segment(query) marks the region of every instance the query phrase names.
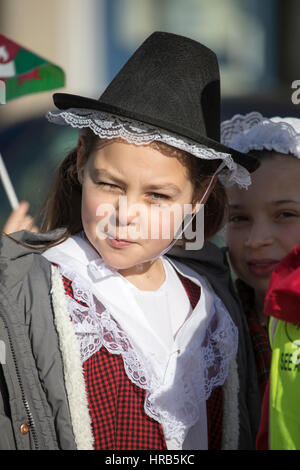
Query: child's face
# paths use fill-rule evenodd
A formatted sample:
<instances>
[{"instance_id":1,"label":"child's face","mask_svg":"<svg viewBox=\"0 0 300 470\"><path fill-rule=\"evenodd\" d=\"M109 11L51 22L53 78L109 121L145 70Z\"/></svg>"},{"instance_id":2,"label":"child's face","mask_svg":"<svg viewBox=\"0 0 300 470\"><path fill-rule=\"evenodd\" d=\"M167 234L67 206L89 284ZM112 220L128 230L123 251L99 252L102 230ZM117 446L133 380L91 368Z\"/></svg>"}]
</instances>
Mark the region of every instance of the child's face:
<instances>
[{"instance_id":1,"label":"child's face","mask_svg":"<svg viewBox=\"0 0 300 470\"><path fill-rule=\"evenodd\" d=\"M229 219L226 231L226 235L231 261L238 277L255 289L257 294L265 295L272 272L280 260L296 245L300 243L300 160L291 156L273 154L272 158L268 158L262 161L261 166L251 175L252 183L248 190L242 190L237 187L229 188L227 192L229 201Z\"/></svg>"},{"instance_id":2,"label":"child's face","mask_svg":"<svg viewBox=\"0 0 300 470\"><path fill-rule=\"evenodd\" d=\"M171 243L174 237L174 218L167 214L173 204L180 208L182 219L184 204L192 204L193 186L188 177L187 170L177 158L167 156L149 146L137 146L125 143L114 142L106 145L92 153L83 167L83 173L78 172L82 185L82 221L86 236L105 261L111 266L119 270L126 269L140 264L156 256ZM110 234L104 238L103 233Z\"/></svg>"}]
</instances>

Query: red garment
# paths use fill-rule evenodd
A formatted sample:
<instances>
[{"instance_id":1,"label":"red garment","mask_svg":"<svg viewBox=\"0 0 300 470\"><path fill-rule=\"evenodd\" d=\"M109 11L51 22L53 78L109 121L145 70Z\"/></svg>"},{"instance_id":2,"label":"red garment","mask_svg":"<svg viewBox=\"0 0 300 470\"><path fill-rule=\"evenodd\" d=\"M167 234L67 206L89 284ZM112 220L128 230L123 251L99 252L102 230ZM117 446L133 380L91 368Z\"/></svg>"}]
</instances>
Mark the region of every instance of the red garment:
<instances>
[{"instance_id":1,"label":"red garment","mask_svg":"<svg viewBox=\"0 0 300 470\"><path fill-rule=\"evenodd\" d=\"M263 326L260 323L254 315L247 318L248 322L248 325L254 352L255 357L257 374L259 388L262 398L264 393L268 380L270 370L271 358L271 350L268 338L267 329Z\"/></svg>"},{"instance_id":2,"label":"red garment","mask_svg":"<svg viewBox=\"0 0 300 470\"><path fill-rule=\"evenodd\" d=\"M147 416L144 410L144 404L146 391L132 383L125 371L122 356L109 353L103 345L100 350L85 361L83 366L94 438L94 450L156 450L167 449L161 425L153 419ZM221 449L223 403L222 387L216 387L207 402L208 440L208 449L213 450ZM183 276L179 275L191 302L192 308L196 306L200 296L200 288L191 281ZM63 276L65 293L74 299L71 281Z\"/></svg>"},{"instance_id":3,"label":"red garment","mask_svg":"<svg viewBox=\"0 0 300 470\"><path fill-rule=\"evenodd\" d=\"M262 398L263 397L269 376L271 361L271 350L269 342L267 327L262 326L255 309L255 299L254 290L240 279L236 280L236 285L246 317L254 353L257 373L258 383Z\"/></svg>"},{"instance_id":4,"label":"red garment","mask_svg":"<svg viewBox=\"0 0 300 470\"><path fill-rule=\"evenodd\" d=\"M134 384L128 377L124 370L122 356L109 353L103 345L100 350L89 358L84 364L84 371L90 412L92 421L95 450L161 450L166 449L165 439L160 423L147 416L144 410L145 390Z\"/></svg>"},{"instance_id":5,"label":"red garment","mask_svg":"<svg viewBox=\"0 0 300 470\"><path fill-rule=\"evenodd\" d=\"M268 435L269 413L269 399L270 385L270 381L268 380L265 390L262 405L260 424L258 434L256 440L256 449L259 450L269 450Z\"/></svg>"},{"instance_id":6,"label":"red garment","mask_svg":"<svg viewBox=\"0 0 300 470\"><path fill-rule=\"evenodd\" d=\"M281 320L295 324L300 324L299 306L300 292L300 245L298 245L284 258L282 260L273 272L265 300L264 310L267 315L275 317Z\"/></svg>"},{"instance_id":7,"label":"red garment","mask_svg":"<svg viewBox=\"0 0 300 470\"><path fill-rule=\"evenodd\" d=\"M300 260L300 245L298 245L282 260L273 272L265 298L264 311L266 315L275 317L281 320L295 324L300 324ZM263 401L261 419L255 447L259 450L266 450L269 448L268 443L269 417L269 391L270 381L268 381Z\"/></svg>"}]
</instances>

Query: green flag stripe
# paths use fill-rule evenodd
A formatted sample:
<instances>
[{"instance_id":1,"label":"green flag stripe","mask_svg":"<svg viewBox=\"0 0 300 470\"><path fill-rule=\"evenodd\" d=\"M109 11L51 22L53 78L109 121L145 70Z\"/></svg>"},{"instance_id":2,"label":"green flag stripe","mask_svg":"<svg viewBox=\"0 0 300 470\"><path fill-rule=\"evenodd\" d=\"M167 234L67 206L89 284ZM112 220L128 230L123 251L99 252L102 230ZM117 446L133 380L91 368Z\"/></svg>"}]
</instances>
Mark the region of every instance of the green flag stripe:
<instances>
[{"instance_id":1,"label":"green flag stripe","mask_svg":"<svg viewBox=\"0 0 300 470\"><path fill-rule=\"evenodd\" d=\"M24 83L20 84L20 78L16 77L12 77L6 80L6 101L28 94L38 92L50 90L64 86L65 80L65 76L63 70L59 67L48 63L45 65L43 65L36 70L41 77L41 79L34 78L23 82Z\"/></svg>"},{"instance_id":2,"label":"green flag stripe","mask_svg":"<svg viewBox=\"0 0 300 470\"><path fill-rule=\"evenodd\" d=\"M39 56L32 53L24 49L20 49L15 59L15 65L16 75L22 74L44 64L49 64L49 61L47 61Z\"/></svg>"}]
</instances>

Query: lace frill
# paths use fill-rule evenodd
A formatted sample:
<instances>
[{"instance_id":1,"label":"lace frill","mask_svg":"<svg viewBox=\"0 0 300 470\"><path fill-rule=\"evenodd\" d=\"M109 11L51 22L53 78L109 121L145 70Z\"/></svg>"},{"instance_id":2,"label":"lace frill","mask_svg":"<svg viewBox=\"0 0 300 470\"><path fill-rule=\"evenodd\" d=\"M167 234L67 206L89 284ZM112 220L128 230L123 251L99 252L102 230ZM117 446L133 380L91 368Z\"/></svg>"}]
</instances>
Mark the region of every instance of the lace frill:
<instances>
[{"instance_id":1,"label":"lace frill","mask_svg":"<svg viewBox=\"0 0 300 470\"><path fill-rule=\"evenodd\" d=\"M227 377L230 362L236 356L238 344L237 337L237 330L222 301L214 294L214 311L210 317L204 336L194 336L187 349L176 355L171 356L166 372L163 376L156 376L148 360L144 357L133 347L129 338L99 299L94 296L87 281L76 273L60 267L61 274L71 280L74 295L74 299L67 295L68 312L74 326L76 335L79 339L82 363L104 346L111 354L121 354L126 374L133 383L147 391L144 405L145 413L150 417L156 420L163 426L165 437L175 442L180 449L188 431L199 419L201 404L208 399L214 387L222 385Z\"/></svg>"},{"instance_id":2,"label":"lace frill","mask_svg":"<svg viewBox=\"0 0 300 470\"><path fill-rule=\"evenodd\" d=\"M104 305L93 295L87 282L75 272L69 272L64 269L62 274L72 281L72 285L74 298L67 296L68 311L76 333L80 343L80 351L82 363L99 350L103 345L111 354L122 354L125 369L128 376L135 384L142 388L149 386L149 377L141 360L139 360L128 338L117 323L106 309ZM79 304L78 302L84 303L85 305Z\"/></svg>"},{"instance_id":3,"label":"lace frill","mask_svg":"<svg viewBox=\"0 0 300 470\"><path fill-rule=\"evenodd\" d=\"M90 128L95 134L104 139L122 138L128 142L138 145L147 145L154 141L159 141L187 152L199 158L206 159L221 159L225 164L227 169L223 170L219 177L222 183L226 186L230 186L236 184L243 188L247 188L251 183L249 171L234 161L229 153L224 153L194 142L188 139L179 138L176 134L169 133L157 127L137 121L103 112L92 110L72 108L64 111L49 111L46 115L47 119L55 124L66 125L81 129Z\"/></svg>"},{"instance_id":4,"label":"lace frill","mask_svg":"<svg viewBox=\"0 0 300 470\"><path fill-rule=\"evenodd\" d=\"M221 126L221 140L223 144L231 147L240 152L246 153L252 150L266 150L273 151L284 154L292 154L300 159L300 120L295 118L282 118L278 117L269 119L263 117L260 113L253 112L244 116L239 114L235 115L231 120L224 121Z\"/></svg>"},{"instance_id":5,"label":"lace frill","mask_svg":"<svg viewBox=\"0 0 300 470\"><path fill-rule=\"evenodd\" d=\"M211 319L206 331L204 339L200 342L194 340L178 359L181 362L177 364L174 380L180 386L175 388L162 386L154 387L151 392L147 394L145 408L147 414L160 422L167 423L168 437L176 442L182 444L188 431L199 419L200 409L201 404L207 400L215 387L223 385L228 374L230 362L237 355L237 330L220 299L215 297L215 313Z\"/></svg>"}]
</instances>

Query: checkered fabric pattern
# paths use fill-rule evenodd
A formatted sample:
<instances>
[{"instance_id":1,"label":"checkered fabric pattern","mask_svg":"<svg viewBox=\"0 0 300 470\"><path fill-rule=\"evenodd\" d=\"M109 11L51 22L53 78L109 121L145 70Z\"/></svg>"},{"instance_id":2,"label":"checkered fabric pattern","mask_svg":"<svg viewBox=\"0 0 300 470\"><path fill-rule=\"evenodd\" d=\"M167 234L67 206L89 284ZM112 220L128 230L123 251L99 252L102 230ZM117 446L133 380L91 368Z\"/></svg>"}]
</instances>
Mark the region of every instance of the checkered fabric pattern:
<instances>
[{"instance_id":1,"label":"checkered fabric pattern","mask_svg":"<svg viewBox=\"0 0 300 470\"><path fill-rule=\"evenodd\" d=\"M161 425L151 418L147 416L144 410L145 391L131 382L125 371L121 355L111 354L102 346L100 350L89 358L83 365L90 413L91 417L94 437L94 450L162 450L167 448ZM208 435L209 450L221 448L222 422L222 388L218 387L214 390L207 403ZM189 297L193 309L198 302L200 294L200 288L190 280L179 274L181 280ZM63 277L65 293L74 298L71 280Z\"/></svg>"},{"instance_id":2,"label":"checkered fabric pattern","mask_svg":"<svg viewBox=\"0 0 300 470\"><path fill-rule=\"evenodd\" d=\"M94 445L95 450L105 449L116 450L162 450L167 448L161 426L158 422L147 416L144 410L145 390L132 383L125 372L121 355L110 354L103 346L100 350L89 358L84 364L84 369L88 394L89 406L93 425Z\"/></svg>"}]
</instances>

